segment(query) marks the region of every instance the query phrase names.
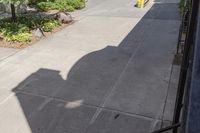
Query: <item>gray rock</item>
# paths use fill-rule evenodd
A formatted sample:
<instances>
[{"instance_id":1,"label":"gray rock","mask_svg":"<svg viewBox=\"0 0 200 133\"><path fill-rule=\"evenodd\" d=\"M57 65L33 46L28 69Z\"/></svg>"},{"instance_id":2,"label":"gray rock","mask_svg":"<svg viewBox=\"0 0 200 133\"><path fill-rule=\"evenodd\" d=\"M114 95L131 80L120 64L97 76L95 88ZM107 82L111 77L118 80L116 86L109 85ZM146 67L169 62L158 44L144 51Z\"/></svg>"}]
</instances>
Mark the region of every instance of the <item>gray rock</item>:
<instances>
[{"instance_id":1,"label":"gray rock","mask_svg":"<svg viewBox=\"0 0 200 133\"><path fill-rule=\"evenodd\" d=\"M3 11L9 13L11 13L10 5L8 4L3 4L2 7Z\"/></svg>"},{"instance_id":2,"label":"gray rock","mask_svg":"<svg viewBox=\"0 0 200 133\"><path fill-rule=\"evenodd\" d=\"M19 4L21 5L16 5L15 7L16 9L16 13L21 13L22 14L27 13L27 5L25 4ZM0 4L0 11L6 12L7 13L11 13L11 11L10 4Z\"/></svg>"},{"instance_id":3,"label":"gray rock","mask_svg":"<svg viewBox=\"0 0 200 133\"><path fill-rule=\"evenodd\" d=\"M26 10L28 11L26 12L37 12L38 10L36 8L27 6Z\"/></svg>"},{"instance_id":4,"label":"gray rock","mask_svg":"<svg viewBox=\"0 0 200 133\"><path fill-rule=\"evenodd\" d=\"M23 14L27 13L27 5L23 4L19 5L17 7L17 13L19 13Z\"/></svg>"},{"instance_id":5,"label":"gray rock","mask_svg":"<svg viewBox=\"0 0 200 133\"><path fill-rule=\"evenodd\" d=\"M5 6L2 4L0 4L0 11L4 11L3 12L5 11Z\"/></svg>"},{"instance_id":6,"label":"gray rock","mask_svg":"<svg viewBox=\"0 0 200 133\"><path fill-rule=\"evenodd\" d=\"M56 17L56 19L60 21L62 23L69 23L73 21L73 20L72 16L68 13L60 12L58 12L55 17Z\"/></svg>"},{"instance_id":7,"label":"gray rock","mask_svg":"<svg viewBox=\"0 0 200 133\"><path fill-rule=\"evenodd\" d=\"M44 36L44 35L43 31L39 28L37 28L37 29L32 32L34 33L32 33L34 37L39 38L45 37Z\"/></svg>"}]
</instances>

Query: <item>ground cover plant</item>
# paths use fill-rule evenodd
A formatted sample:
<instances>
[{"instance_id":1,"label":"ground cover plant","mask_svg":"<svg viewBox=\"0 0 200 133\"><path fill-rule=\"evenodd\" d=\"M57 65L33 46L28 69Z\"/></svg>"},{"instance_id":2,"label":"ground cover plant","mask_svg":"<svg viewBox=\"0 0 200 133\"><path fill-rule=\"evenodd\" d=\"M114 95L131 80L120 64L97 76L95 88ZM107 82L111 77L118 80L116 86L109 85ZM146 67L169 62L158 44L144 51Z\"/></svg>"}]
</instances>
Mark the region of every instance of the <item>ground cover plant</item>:
<instances>
[{"instance_id":1,"label":"ground cover plant","mask_svg":"<svg viewBox=\"0 0 200 133\"><path fill-rule=\"evenodd\" d=\"M16 21L14 23L11 18L4 18L0 20L0 34L6 41L11 42L28 42L32 40L32 31L37 28L41 28L44 32L50 32L56 28L61 25L57 20L51 17L47 17L43 18L36 16L18 16Z\"/></svg>"},{"instance_id":2,"label":"ground cover plant","mask_svg":"<svg viewBox=\"0 0 200 133\"><path fill-rule=\"evenodd\" d=\"M42 11L54 10L65 11L69 11L67 12L73 11L77 9L81 9L84 8L85 4L85 0L46 0L42 1L42 0L40 2L34 3L32 1L33 6L35 4L38 9Z\"/></svg>"},{"instance_id":3,"label":"ground cover plant","mask_svg":"<svg viewBox=\"0 0 200 133\"><path fill-rule=\"evenodd\" d=\"M50 35L47 33L55 32L62 28L63 27L69 25L73 21L69 21L71 18L68 16L63 15L68 11L73 11L77 9L82 9L85 5L85 0L0 0L0 3L7 4L5 5L10 5L11 13L11 17L0 18L0 46L2 47L23 48L22 45L30 43L33 43L36 37L34 33L39 33L37 32L33 32L38 30L44 35ZM18 12L16 14L16 6L21 5L21 4L30 5L28 6L32 5L35 10L36 7L34 14L30 13L20 15ZM48 11L51 10L56 10L56 13L51 14L41 13L44 15L40 15L41 10L42 11ZM61 12L63 12L62 16L57 17L54 15Z\"/></svg>"}]
</instances>

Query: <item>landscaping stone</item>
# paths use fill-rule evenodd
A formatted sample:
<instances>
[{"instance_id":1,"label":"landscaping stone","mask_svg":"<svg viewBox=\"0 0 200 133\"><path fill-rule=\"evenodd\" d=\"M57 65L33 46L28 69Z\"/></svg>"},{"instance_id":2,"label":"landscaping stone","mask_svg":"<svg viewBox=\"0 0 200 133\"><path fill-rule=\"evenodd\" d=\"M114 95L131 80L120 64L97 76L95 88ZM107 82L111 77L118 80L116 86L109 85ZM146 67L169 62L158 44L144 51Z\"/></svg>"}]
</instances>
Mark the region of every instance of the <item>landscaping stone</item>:
<instances>
[{"instance_id":1,"label":"landscaping stone","mask_svg":"<svg viewBox=\"0 0 200 133\"><path fill-rule=\"evenodd\" d=\"M5 13L10 13L11 12L10 5L8 4L2 4L2 8L1 6L2 11L7 12Z\"/></svg>"},{"instance_id":2,"label":"landscaping stone","mask_svg":"<svg viewBox=\"0 0 200 133\"><path fill-rule=\"evenodd\" d=\"M38 10L36 8L27 6L26 10L28 11L26 12L38 12Z\"/></svg>"},{"instance_id":3,"label":"landscaping stone","mask_svg":"<svg viewBox=\"0 0 200 133\"><path fill-rule=\"evenodd\" d=\"M22 4L18 6L17 5L16 11L21 14L23 14L27 13L27 5L23 4Z\"/></svg>"},{"instance_id":4,"label":"landscaping stone","mask_svg":"<svg viewBox=\"0 0 200 133\"><path fill-rule=\"evenodd\" d=\"M4 5L2 4L0 4L0 11L4 11Z\"/></svg>"},{"instance_id":5,"label":"landscaping stone","mask_svg":"<svg viewBox=\"0 0 200 133\"><path fill-rule=\"evenodd\" d=\"M33 36L37 38L41 38L45 36L44 35L43 31L39 28L37 28L37 29L33 31Z\"/></svg>"},{"instance_id":6,"label":"landscaping stone","mask_svg":"<svg viewBox=\"0 0 200 133\"><path fill-rule=\"evenodd\" d=\"M60 12L56 14L56 19L57 19L62 23L69 23L73 21L72 16L68 13Z\"/></svg>"}]
</instances>

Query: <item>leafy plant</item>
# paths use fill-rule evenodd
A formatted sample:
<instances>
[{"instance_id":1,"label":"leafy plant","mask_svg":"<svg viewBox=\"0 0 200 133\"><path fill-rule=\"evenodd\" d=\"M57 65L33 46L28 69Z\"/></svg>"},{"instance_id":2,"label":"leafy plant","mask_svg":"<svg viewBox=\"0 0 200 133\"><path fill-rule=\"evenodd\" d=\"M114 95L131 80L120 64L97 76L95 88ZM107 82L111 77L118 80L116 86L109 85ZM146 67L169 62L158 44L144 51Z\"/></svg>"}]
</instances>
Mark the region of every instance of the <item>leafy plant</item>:
<instances>
[{"instance_id":1,"label":"leafy plant","mask_svg":"<svg viewBox=\"0 0 200 133\"><path fill-rule=\"evenodd\" d=\"M57 20L47 19L43 21L42 27L43 31L48 32L50 32L57 27L61 25L60 24Z\"/></svg>"},{"instance_id":2,"label":"leafy plant","mask_svg":"<svg viewBox=\"0 0 200 133\"><path fill-rule=\"evenodd\" d=\"M31 31L34 29L36 29L38 27L42 28L43 31L48 32L52 31L54 29L59 26L60 26L60 23L56 20L53 18L48 17L44 18L39 17L35 16L18 16L18 17L16 21L17 22L13 22L11 18L7 18L1 19L0 24L0 34L2 34L7 41L20 42L26 42L31 41L32 37Z\"/></svg>"},{"instance_id":3,"label":"leafy plant","mask_svg":"<svg viewBox=\"0 0 200 133\"><path fill-rule=\"evenodd\" d=\"M10 42L12 41L13 42L27 42L31 41L32 37L32 34L30 33L17 33L19 34L15 34L7 35L5 38L6 40Z\"/></svg>"},{"instance_id":4,"label":"leafy plant","mask_svg":"<svg viewBox=\"0 0 200 133\"><path fill-rule=\"evenodd\" d=\"M84 7L85 3L85 1L83 0L67 0L66 2L75 9L80 9ZM58 0L60 1L62 0Z\"/></svg>"},{"instance_id":5,"label":"leafy plant","mask_svg":"<svg viewBox=\"0 0 200 133\"><path fill-rule=\"evenodd\" d=\"M74 11L75 9L79 9L83 8L85 4L85 0L48 0L50 1L45 1L37 3L37 7L41 10L43 11L54 10L67 11L71 12L69 11Z\"/></svg>"}]
</instances>

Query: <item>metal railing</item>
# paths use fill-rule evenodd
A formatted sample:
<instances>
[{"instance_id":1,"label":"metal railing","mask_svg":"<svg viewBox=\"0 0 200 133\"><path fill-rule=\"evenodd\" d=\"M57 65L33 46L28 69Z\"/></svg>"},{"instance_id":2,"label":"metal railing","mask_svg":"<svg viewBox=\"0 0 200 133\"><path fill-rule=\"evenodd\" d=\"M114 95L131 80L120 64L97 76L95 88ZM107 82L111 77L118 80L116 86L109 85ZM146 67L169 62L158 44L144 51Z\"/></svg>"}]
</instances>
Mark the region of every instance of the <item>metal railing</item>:
<instances>
[{"instance_id":1,"label":"metal railing","mask_svg":"<svg viewBox=\"0 0 200 133\"><path fill-rule=\"evenodd\" d=\"M191 98L191 95L189 95L191 90L191 85L193 66L194 63L195 47L197 44L196 40L198 37L196 35L198 31L200 32L200 29L197 29L197 25L199 24L200 26L200 20L198 16L200 16L199 11L199 4L200 4L199 0L188 0L187 2L188 10L186 10L184 15L183 16L183 21L181 25L179 36L179 42L177 48L177 54L182 54L181 55L182 57L180 74L176 99L173 121L171 126L152 132L153 133L160 133L171 130L174 133L184 133L188 132L185 129L187 125L188 109L189 98ZM185 31L186 35L185 40L184 42L180 42L182 41L182 37L181 37L184 31ZM183 44L183 49L179 50L181 48L180 45ZM185 28L187 30L182 30ZM199 88L200 90L200 85Z\"/></svg>"}]
</instances>

